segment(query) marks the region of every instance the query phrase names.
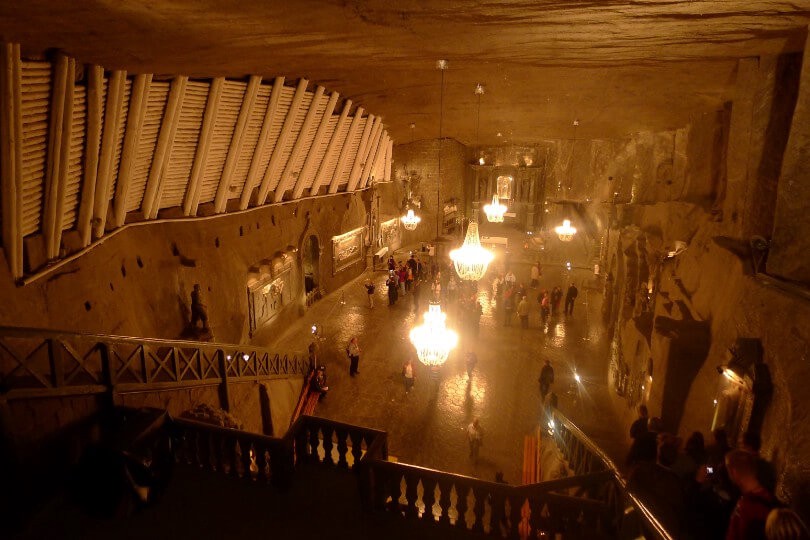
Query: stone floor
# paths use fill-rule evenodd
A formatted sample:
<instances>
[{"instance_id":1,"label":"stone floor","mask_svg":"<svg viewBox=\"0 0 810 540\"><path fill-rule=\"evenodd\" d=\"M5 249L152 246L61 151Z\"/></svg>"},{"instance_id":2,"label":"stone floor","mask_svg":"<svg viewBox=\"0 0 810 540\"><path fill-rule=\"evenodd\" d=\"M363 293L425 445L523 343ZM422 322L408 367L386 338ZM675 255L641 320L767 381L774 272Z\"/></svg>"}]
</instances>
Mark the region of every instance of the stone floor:
<instances>
[{"instance_id":1,"label":"stone floor","mask_svg":"<svg viewBox=\"0 0 810 540\"><path fill-rule=\"evenodd\" d=\"M286 349L304 349L312 339L310 328L316 323L321 329L321 363L326 364L330 391L315 413L320 416L388 431L390 455L404 462L489 479L502 470L508 483L520 483L524 436L533 433L539 425L541 404L537 380L544 359L550 359L557 375L552 390L558 395L560 408L613 457L620 458L626 450L626 435L614 413L607 389L607 337L600 318L601 298L583 246L564 245L564 249L580 253L571 272L552 260L560 258L561 249L554 255L522 249L521 233L510 231L511 254L500 253L493 264L496 269L508 263L520 281L528 284L531 261L545 260L540 287L528 293L532 306L529 329L521 329L518 324L505 328L502 310L490 299L492 271L481 281L478 296L484 309L479 337L462 334L458 346L435 379L418 361L407 334L416 322L411 295L401 296L395 306L387 306L383 271L370 271L314 305L302 318L280 335L256 343ZM560 285L564 290L569 279L575 280L580 290L573 317L555 316L541 329L536 299L538 290ZM469 458L465 429L475 416L479 418L485 435L480 457L476 464ZM362 350L358 376L350 378L345 347L351 336L357 336ZM405 359L412 358L418 374L414 390L406 396L401 371ZM471 379L467 378L463 354L469 350L476 351L479 361ZM363 282L369 276L377 285L374 309L369 309ZM456 309L447 305L449 327L457 323ZM419 319L424 311L428 294L422 293ZM575 372L581 376L581 384L574 381Z\"/></svg>"}]
</instances>

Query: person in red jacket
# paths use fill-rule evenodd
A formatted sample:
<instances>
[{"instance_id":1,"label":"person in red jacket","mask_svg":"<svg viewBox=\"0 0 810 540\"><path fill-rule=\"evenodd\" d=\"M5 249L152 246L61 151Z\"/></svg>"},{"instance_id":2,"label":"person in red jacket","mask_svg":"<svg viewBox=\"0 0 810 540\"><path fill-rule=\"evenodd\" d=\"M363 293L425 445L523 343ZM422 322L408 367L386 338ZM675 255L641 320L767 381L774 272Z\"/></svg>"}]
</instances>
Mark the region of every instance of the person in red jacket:
<instances>
[{"instance_id":1,"label":"person in red jacket","mask_svg":"<svg viewBox=\"0 0 810 540\"><path fill-rule=\"evenodd\" d=\"M737 502L731 517L727 531L726 540L765 540L765 522L770 511L779 505L778 500L758 481L756 455L744 450L732 450L726 456L725 460L727 472L732 482L740 489L741 495Z\"/></svg>"}]
</instances>

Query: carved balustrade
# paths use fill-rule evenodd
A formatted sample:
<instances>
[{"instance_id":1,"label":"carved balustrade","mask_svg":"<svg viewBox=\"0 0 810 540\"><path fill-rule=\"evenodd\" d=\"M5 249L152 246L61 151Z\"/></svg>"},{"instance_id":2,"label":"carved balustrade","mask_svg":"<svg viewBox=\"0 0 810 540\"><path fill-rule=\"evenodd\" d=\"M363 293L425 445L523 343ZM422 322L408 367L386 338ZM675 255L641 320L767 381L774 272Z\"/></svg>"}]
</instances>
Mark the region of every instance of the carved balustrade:
<instances>
[{"instance_id":1,"label":"carved balustrade","mask_svg":"<svg viewBox=\"0 0 810 540\"><path fill-rule=\"evenodd\" d=\"M387 459L387 432L343 423L312 416L300 416L290 430L287 437L294 442L296 463L321 463L347 469L351 468L356 469L362 460Z\"/></svg>"},{"instance_id":2,"label":"carved balustrade","mask_svg":"<svg viewBox=\"0 0 810 540\"><path fill-rule=\"evenodd\" d=\"M62 332L38 329L0 327L0 392L10 398L136 391L219 384L229 380L234 382L251 381L294 375L307 375L311 362L307 353L275 354L263 348L246 345L233 345Z\"/></svg>"}]
</instances>

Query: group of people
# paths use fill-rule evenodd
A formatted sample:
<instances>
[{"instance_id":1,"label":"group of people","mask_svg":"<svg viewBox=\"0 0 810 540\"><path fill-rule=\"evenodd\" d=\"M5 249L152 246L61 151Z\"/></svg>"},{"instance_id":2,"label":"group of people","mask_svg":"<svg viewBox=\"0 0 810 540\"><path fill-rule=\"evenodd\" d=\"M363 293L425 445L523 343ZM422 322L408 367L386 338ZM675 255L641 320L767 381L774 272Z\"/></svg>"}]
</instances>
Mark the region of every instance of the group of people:
<instances>
[{"instance_id":1,"label":"group of people","mask_svg":"<svg viewBox=\"0 0 810 540\"><path fill-rule=\"evenodd\" d=\"M519 320L522 328L529 328L529 319L532 308L529 298L529 291L522 282L518 283L513 272L509 270L505 275L499 274L492 281L492 298L495 303L502 303L504 314L504 326L511 326L515 318ZM560 286L553 287L551 291L544 289L539 292L536 298L541 326L545 326L550 317L558 315L561 302L565 296L564 314L572 317L576 300L579 291L574 283L570 283L564 296ZM532 276L530 287L534 290L539 284L539 264L532 267Z\"/></svg>"},{"instance_id":2,"label":"group of people","mask_svg":"<svg viewBox=\"0 0 810 540\"><path fill-rule=\"evenodd\" d=\"M718 429L713 432L713 443L706 446L702 432L694 432L684 443L673 434L665 432L661 418L650 418L646 406L639 407L639 417L630 428L632 443L627 459L630 470L627 487L642 499L672 534L679 538L740 540L809 539L807 529L798 516L782 505L775 495L776 477L774 467L760 455L760 436L755 433L745 433L739 448L731 448L724 430Z\"/></svg>"}]
</instances>

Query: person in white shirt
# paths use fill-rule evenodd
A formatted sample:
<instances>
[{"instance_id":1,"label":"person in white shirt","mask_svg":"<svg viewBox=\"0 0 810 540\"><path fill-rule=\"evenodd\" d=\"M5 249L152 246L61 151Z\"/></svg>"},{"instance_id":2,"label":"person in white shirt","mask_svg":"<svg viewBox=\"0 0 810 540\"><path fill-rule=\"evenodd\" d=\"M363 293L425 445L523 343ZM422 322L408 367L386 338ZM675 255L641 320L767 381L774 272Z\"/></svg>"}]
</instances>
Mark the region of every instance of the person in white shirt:
<instances>
[{"instance_id":1,"label":"person in white shirt","mask_svg":"<svg viewBox=\"0 0 810 540\"><path fill-rule=\"evenodd\" d=\"M467 427L467 433L470 449L470 457L474 460L478 459L480 448L483 443L483 432L480 426L479 419L475 418L471 424Z\"/></svg>"},{"instance_id":2,"label":"person in white shirt","mask_svg":"<svg viewBox=\"0 0 810 540\"><path fill-rule=\"evenodd\" d=\"M346 350L350 360L350 376L354 377L359 372L358 367L361 350L356 337L352 337L347 346Z\"/></svg>"}]
</instances>

